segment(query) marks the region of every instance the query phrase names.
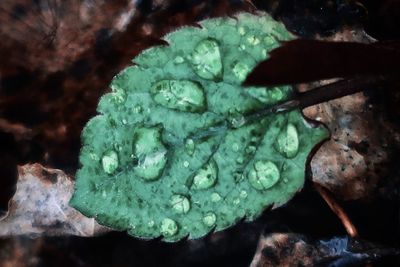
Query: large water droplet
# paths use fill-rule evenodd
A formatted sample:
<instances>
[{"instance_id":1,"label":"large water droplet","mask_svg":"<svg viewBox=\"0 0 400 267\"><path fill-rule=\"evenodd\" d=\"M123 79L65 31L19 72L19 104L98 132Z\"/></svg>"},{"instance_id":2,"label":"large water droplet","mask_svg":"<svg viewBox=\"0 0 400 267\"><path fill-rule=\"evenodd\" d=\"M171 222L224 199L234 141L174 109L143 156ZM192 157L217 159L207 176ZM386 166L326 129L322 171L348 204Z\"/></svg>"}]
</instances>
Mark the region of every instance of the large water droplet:
<instances>
[{"instance_id":1,"label":"large water droplet","mask_svg":"<svg viewBox=\"0 0 400 267\"><path fill-rule=\"evenodd\" d=\"M207 213L206 213L202 220L205 225L209 227L212 227L216 222L216 216L213 212L209 212Z\"/></svg>"},{"instance_id":2,"label":"large water droplet","mask_svg":"<svg viewBox=\"0 0 400 267\"><path fill-rule=\"evenodd\" d=\"M190 59L194 70L196 74L202 78L210 80L220 79L222 76L222 63L221 56L218 43L212 39L207 39L199 42L195 48L193 53Z\"/></svg>"},{"instance_id":3,"label":"large water droplet","mask_svg":"<svg viewBox=\"0 0 400 267\"><path fill-rule=\"evenodd\" d=\"M245 62L237 62L233 65L232 70L233 74L237 77L239 81L244 81L244 80L247 76L251 69L249 65L244 63Z\"/></svg>"},{"instance_id":4,"label":"large water droplet","mask_svg":"<svg viewBox=\"0 0 400 267\"><path fill-rule=\"evenodd\" d=\"M213 202L217 202L221 200L222 198L219 194L214 192L214 193L211 194L211 201Z\"/></svg>"},{"instance_id":5,"label":"large water droplet","mask_svg":"<svg viewBox=\"0 0 400 267\"><path fill-rule=\"evenodd\" d=\"M161 234L166 237L174 236L178 231L178 227L177 223L173 220L169 218L164 218L161 224L160 231L161 229Z\"/></svg>"},{"instance_id":6,"label":"large water droplet","mask_svg":"<svg viewBox=\"0 0 400 267\"><path fill-rule=\"evenodd\" d=\"M259 44L260 43L260 39L254 35L252 34L250 34L246 39L249 44L254 45L254 46Z\"/></svg>"},{"instance_id":7,"label":"large water droplet","mask_svg":"<svg viewBox=\"0 0 400 267\"><path fill-rule=\"evenodd\" d=\"M213 159L212 159L207 163L201 168L200 168L194 176L193 179L192 189L198 190L205 189L212 187L215 183L217 179L218 172L218 168L217 165Z\"/></svg>"},{"instance_id":8,"label":"large water droplet","mask_svg":"<svg viewBox=\"0 0 400 267\"><path fill-rule=\"evenodd\" d=\"M118 157L117 153L113 150L108 150L110 151L105 152L103 156L102 157L102 161L101 159L103 169L107 174L111 174L115 172L115 171L118 167L119 163L118 161Z\"/></svg>"},{"instance_id":9,"label":"large water droplet","mask_svg":"<svg viewBox=\"0 0 400 267\"><path fill-rule=\"evenodd\" d=\"M182 195L173 195L171 198L170 203L173 209L176 213L183 214L187 213L190 209L190 202L188 198Z\"/></svg>"},{"instance_id":10,"label":"large water droplet","mask_svg":"<svg viewBox=\"0 0 400 267\"><path fill-rule=\"evenodd\" d=\"M186 140L185 143L185 148L187 152L189 155L193 155L193 154L195 150L195 144L193 140L194 139L190 139L190 138Z\"/></svg>"},{"instance_id":11,"label":"large water droplet","mask_svg":"<svg viewBox=\"0 0 400 267\"><path fill-rule=\"evenodd\" d=\"M135 131L134 135L133 148L133 152L137 161L137 165L134 169L137 175L141 177L146 180L153 180L159 177L167 162L166 153L167 152L165 147L161 141L161 137L160 128L156 127L151 128L140 128Z\"/></svg>"},{"instance_id":12,"label":"large water droplet","mask_svg":"<svg viewBox=\"0 0 400 267\"><path fill-rule=\"evenodd\" d=\"M250 183L255 189L262 190L268 189L277 183L280 177L280 173L277 167L273 162L269 161L258 161L254 163L252 167L249 171L247 175L248 178Z\"/></svg>"},{"instance_id":13,"label":"large water droplet","mask_svg":"<svg viewBox=\"0 0 400 267\"><path fill-rule=\"evenodd\" d=\"M280 153L287 158L292 158L296 156L298 152L299 146L299 142L297 130L295 126L290 123L280 131L278 135L276 140L275 147L279 153Z\"/></svg>"},{"instance_id":14,"label":"large water droplet","mask_svg":"<svg viewBox=\"0 0 400 267\"><path fill-rule=\"evenodd\" d=\"M182 111L195 112L202 112L205 108L205 95L202 86L198 83L187 80L161 80L153 85L151 89L151 93L154 101L161 105L165 107Z\"/></svg>"}]
</instances>

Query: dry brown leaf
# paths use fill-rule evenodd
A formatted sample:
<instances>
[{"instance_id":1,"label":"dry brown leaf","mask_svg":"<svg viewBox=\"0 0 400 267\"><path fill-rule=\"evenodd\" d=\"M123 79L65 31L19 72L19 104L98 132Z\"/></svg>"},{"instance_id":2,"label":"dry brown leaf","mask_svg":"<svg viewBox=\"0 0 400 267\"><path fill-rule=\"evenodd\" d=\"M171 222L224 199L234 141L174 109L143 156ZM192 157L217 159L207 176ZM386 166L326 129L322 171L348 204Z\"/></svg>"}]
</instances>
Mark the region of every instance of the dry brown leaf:
<instances>
[{"instance_id":1,"label":"dry brown leaf","mask_svg":"<svg viewBox=\"0 0 400 267\"><path fill-rule=\"evenodd\" d=\"M358 93L341 98L306 108L303 113L308 117L325 123L330 130L332 135L330 140L323 144L313 157L311 162L312 176L313 181L327 188L340 198L348 200L353 200L367 197L375 188L380 178L379 167L386 161L388 156L386 147L391 136L376 118L374 108L368 103L369 98L362 93ZM331 37L329 40L336 41L350 41L367 42L371 41L370 37L361 31L345 30ZM307 90L311 85L309 84L299 88L300 91ZM312 86L321 85L329 81L325 81Z\"/></svg>"},{"instance_id":2,"label":"dry brown leaf","mask_svg":"<svg viewBox=\"0 0 400 267\"><path fill-rule=\"evenodd\" d=\"M282 267L291 267L302 266L306 267L319 266L364 266L363 263L371 262L386 256L394 255L398 255L399 251L396 249L385 247L372 243L366 241L353 239L346 237L337 237L327 240L312 240L300 234L288 233L273 233L265 236L261 236L256 252L250 267L265 267L269 266Z\"/></svg>"},{"instance_id":3,"label":"dry brown leaf","mask_svg":"<svg viewBox=\"0 0 400 267\"><path fill-rule=\"evenodd\" d=\"M93 218L87 218L74 209L69 206L68 203L73 191L74 184L73 180L60 170L46 168L39 164L28 164L18 167L18 171L19 175L17 185L17 189L9 204L9 209L8 213L4 218L0 220L0 237L20 235L31 235L29 236L44 235L56 236L65 235L92 236L101 232L108 231L105 227L98 225Z\"/></svg>"},{"instance_id":4,"label":"dry brown leaf","mask_svg":"<svg viewBox=\"0 0 400 267\"><path fill-rule=\"evenodd\" d=\"M372 110L368 108L367 102L368 98L361 93L320 104L306 109L304 112L306 116L326 123L330 130L332 135L330 140L323 144L312 159L311 164L313 175L312 180L327 188L331 191L345 199L358 199L367 196L374 189L380 178L376 167L387 159L387 154L384 146L387 134L382 133L382 128L377 127Z\"/></svg>"}]
</instances>

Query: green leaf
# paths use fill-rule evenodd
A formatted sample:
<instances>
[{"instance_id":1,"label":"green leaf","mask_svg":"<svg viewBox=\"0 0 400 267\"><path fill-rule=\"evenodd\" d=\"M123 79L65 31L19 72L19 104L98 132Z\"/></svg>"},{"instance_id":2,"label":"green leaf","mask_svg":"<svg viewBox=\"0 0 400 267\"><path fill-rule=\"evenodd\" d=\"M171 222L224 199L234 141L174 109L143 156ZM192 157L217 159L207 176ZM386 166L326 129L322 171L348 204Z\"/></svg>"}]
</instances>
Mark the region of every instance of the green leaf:
<instances>
[{"instance_id":1,"label":"green leaf","mask_svg":"<svg viewBox=\"0 0 400 267\"><path fill-rule=\"evenodd\" d=\"M210 19L201 22L202 28L186 27L165 36L170 45L151 48L143 52L133 60L136 65L127 68L117 75L111 83L112 92L103 96L98 107L99 115L89 121L82 134L83 145L80 156L81 167L76 176L76 189L70 204L87 216L96 218L98 222L116 229L125 230L133 236L144 238L155 238L161 236L167 241L176 241L185 237L194 238L201 237L214 230L218 231L231 226L243 218L254 220L268 205L276 207L285 203L303 186L306 161L311 149L328 135L326 128L310 126L298 109L287 113L264 116L256 121L249 121L247 114L255 114L267 106L289 98L291 93L291 87L257 88L242 88L241 83L256 64L267 57L267 52L278 45L278 40L287 40L292 38L282 25L265 14L258 16L242 13L237 15L237 20L229 18Z\"/></svg>"}]
</instances>

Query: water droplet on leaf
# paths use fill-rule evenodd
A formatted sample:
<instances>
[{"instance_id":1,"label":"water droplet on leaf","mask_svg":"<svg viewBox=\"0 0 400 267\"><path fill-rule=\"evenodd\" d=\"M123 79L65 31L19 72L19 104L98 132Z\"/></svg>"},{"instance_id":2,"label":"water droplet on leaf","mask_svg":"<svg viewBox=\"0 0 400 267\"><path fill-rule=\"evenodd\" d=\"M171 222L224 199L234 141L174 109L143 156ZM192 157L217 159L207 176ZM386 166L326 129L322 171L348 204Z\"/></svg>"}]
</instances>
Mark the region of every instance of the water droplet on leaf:
<instances>
[{"instance_id":1,"label":"water droplet on leaf","mask_svg":"<svg viewBox=\"0 0 400 267\"><path fill-rule=\"evenodd\" d=\"M230 119L230 121L231 127L235 128L239 128L245 124L245 119L243 115L240 115L236 116Z\"/></svg>"},{"instance_id":2,"label":"water droplet on leaf","mask_svg":"<svg viewBox=\"0 0 400 267\"><path fill-rule=\"evenodd\" d=\"M217 193L213 193L212 192L211 197L212 202L217 202L221 200L222 199L220 195Z\"/></svg>"},{"instance_id":3,"label":"water droplet on leaf","mask_svg":"<svg viewBox=\"0 0 400 267\"><path fill-rule=\"evenodd\" d=\"M184 62L184 58L180 56L176 56L178 57L175 57L174 62L175 64L179 64Z\"/></svg>"},{"instance_id":4,"label":"water droplet on leaf","mask_svg":"<svg viewBox=\"0 0 400 267\"><path fill-rule=\"evenodd\" d=\"M244 162L244 158L242 157L238 157L236 160L236 161L238 164L242 164Z\"/></svg>"},{"instance_id":5,"label":"water droplet on leaf","mask_svg":"<svg viewBox=\"0 0 400 267\"><path fill-rule=\"evenodd\" d=\"M126 98L126 93L123 89L119 87L114 85L115 86L111 86L112 92L112 100L119 104L125 103L124 102Z\"/></svg>"},{"instance_id":6,"label":"water droplet on leaf","mask_svg":"<svg viewBox=\"0 0 400 267\"><path fill-rule=\"evenodd\" d=\"M233 143L232 146L232 150L236 152L239 151L239 145L237 143Z\"/></svg>"},{"instance_id":7,"label":"water droplet on leaf","mask_svg":"<svg viewBox=\"0 0 400 267\"><path fill-rule=\"evenodd\" d=\"M175 235L178 231L178 227L177 223L173 220L169 218L166 218L162 221L160 229L161 230L161 234L166 237L170 237Z\"/></svg>"},{"instance_id":8,"label":"water droplet on leaf","mask_svg":"<svg viewBox=\"0 0 400 267\"><path fill-rule=\"evenodd\" d=\"M120 151L122 150L122 146L120 144L116 143L115 142L113 146L115 150Z\"/></svg>"},{"instance_id":9,"label":"water droplet on leaf","mask_svg":"<svg viewBox=\"0 0 400 267\"><path fill-rule=\"evenodd\" d=\"M110 151L105 152L101 160L103 169L107 174L111 174L115 172L115 171L118 167L119 163L118 161L118 157L117 153L113 150L108 150Z\"/></svg>"},{"instance_id":10,"label":"water droplet on leaf","mask_svg":"<svg viewBox=\"0 0 400 267\"><path fill-rule=\"evenodd\" d=\"M170 203L173 209L176 213L183 214L187 213L190 209L190 202L188 198L182 195L173 195L171 198Z\"/></svg>"},{"instance_id":11,"label":"water droplet on leaf","mask_svg":"<svg viewBox=\"0 0 400 267\"><path fill-rule=\"evenodd\" d=\"M279 45L277 41L276 41L274 37L270 36L265 36L263 40L265 44L267 47L271 47L271 46L273 47Z\"/></svg>"},{"instance_id":12,"label":"water droplet on leaf","mask_svg":"<svg viewBox=\"0 0 400 267\"><path fill-rule=\"evenodd\" d=\"M246 28L244 27L239 27L238 30L239 34L243 36L244 35L246 34Z\"/></svg>"},{"instance_id":13,"label":"water droplet on leaf","mask_svg":"<svg viewBox=\"0 0 400 267\"><path fill-rule=\"evenodd\" d=\"M278 135L276 140L275 147L279 153L281 153L284 157L288 158L292 158L296 156L298 152L299 146L299 142L297 130L295 126L293 124L289 123L280 131Z\"/></svg>"},{"instance_id":14,"label":"water droplet on leaf","mask_svg":"<svg viewBox=\"0 0 400 267\"><path fill-rule=\"evenodd\" d=\"M208 212L203 218L202 220L205 225L209 227L213 226L216 222L216 215L212 212Z\"/></svg>"},{"instance_id":15,"label":"water droplet on leaf","mask_svg":"<svg viewBox=\"0 0 400 267\"><path fill-rule=\"evenodd\" d=\"M100 160L99 159L98 155L94 153L90 153L89 155L92 160L96 161Z\"/></svg>"},{"instance_id":16,"label":"water droplet on leaf","mask_svg":"<svg viewBox=\"0 0 400 267\"><path fill-rule=\"evenodd\" d=\"M282 100L284 97L285 96L283 92L280 88L276 87L273 88L269 90L271 100L275 102Z\"/></svg>"},{"instance_id":17,"label":"water droplet on leaf","mask_svg":"<svg viewBox=\"0 0 400 267\"><path fill-rule=\"evenodd\" d=\"M207 39L198 43L193 52L190 61L191 59L192 66L196 74L202 78L209 80L221 79L222 73L222 65L221 56L218 43L212 39Z\"/></svg>"},{"instance_id":18,"label":"water droplet on leaf","mask_svg":"<svg viewBox=\"0 0 400 267\"><path fill-rule=\"evenodd\" d=\"M245 150L246 153L251 154L255 152L257 148L254 146L250 146L252 145L248 146Z\"/></svg>"},{"instance_id":19,"label":"water droplet on leaf","mask_svg":"<svg viewBox=\"0 0 400 267\"><path fill-rule=\"evenodd\" d=\"M237 77L239 81L244 81L248 74L251 70L250 66L246 64L243 62L238 62L233 66L232 70L233 74Z\"/></svg>"},{"instance_id":20,"label":"water droplet on leaf","mask_svg":"<svg viewBox=\"0 0 400 267\"><path fill-rule=\"evenodd\" d=\"M200 168L194 176L193 179L192 189L199 190L203 189L207 189L213 186L215 183L217 179L218 169L217 165L214 160L211 159L211 160L207 163L201 168Z\"/></svg>"},{"instance_id":21,"label":"water droplet on leaf","mask_svg":"<svg viewBox=\"0 0 400 267\"><path fill-rule=\"evenodd\" d=\"M140 128L135 131L134 137L133 148L133 152L137 161L137 165L134 169L137 175L141 177L146 180L153 180L159 177L167 162L166 153L167 152L165 147L161 141L161 137L160 128L156 127L151 128Z\"/></svg>"},{"instance_id":22,"label":"water droplet on leaf","mask_svg":"<svg viewBox=\"0 0 400 267\"><path fill-rule=\"evenodd\" d=\"M269 161L258 161L254 163L252 167L249 171L247 176L251 185L256 189L260 190L264 190L269 188L276 184L278 181L280 177L280 173L277 167L273 162Z\"/></svg>"},{"instance_id":23,"label":"water droplet on leaf","mask_svg":"<svg viewBox=\"0 0 400 267\"><path fill-rule=\"evenodd\" d=\"M260 43L260 39L258 38L254 35L251 35L247 37L247 42L252 45L254 45L254 46L259 44Z\"/></svg>"},{"instance_id":24,"label":"water droplet on leaf","mask_svg":"<svg viewBox=\"0 0 400 267\"><path fill-rule=\"evenodd\" d=\"M193 154L195 150L195 144L193 140L194 139L190 139L190 138L186 140L185 145L186 150L189 155L193 155Z\"/></svg>"},{"instance_id":25,"label":"water droplet on leaf","mask_svg":"<svg viewBox=\"0 0 400 267\"><path fill-rule=\"evenodd\" d=\"M140 106L136 106L132 109L134 113L141 113L143 110L144 109Z\"/></svg>"},{"instance_id":26,"label":"water droplet on leaf","mask_svg":"<svg viewBox=\"0 0 400 267\"><path fill-rule=\"evenodd\" d=\"M186 80L161 80L153 85L151 89L151 93L154 101L161 105L165 107L182 111L193 112L202 112L205 108L205 95L202 87L199 83Z\"/></svg>"}]
</instances>

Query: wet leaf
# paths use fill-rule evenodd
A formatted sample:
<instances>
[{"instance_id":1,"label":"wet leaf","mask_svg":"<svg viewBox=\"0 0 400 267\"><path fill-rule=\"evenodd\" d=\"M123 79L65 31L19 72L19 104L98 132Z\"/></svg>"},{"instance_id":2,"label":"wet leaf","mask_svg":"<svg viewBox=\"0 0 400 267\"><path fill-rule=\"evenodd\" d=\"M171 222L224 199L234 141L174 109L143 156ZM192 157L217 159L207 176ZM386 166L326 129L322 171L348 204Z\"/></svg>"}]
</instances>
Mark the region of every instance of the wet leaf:
<instances>
[{"instance_id":1,"label":"wet leaf","mask_svg":"<svg viewBox=\"0 0 400 267\"><path fill-rule=\"evenodd\" d=\"M133 60L136 65L127 68L117 75L111 84L112 92L102 97L98 107L99 115L89 121L82 134L83 144L80 157L82 168L77 172L76 191L69 203L87 216L94 217L100 223L142 238L155 238L162 235L166 241L176 241L185 237L198 238L213 230L221 230L231 226L244 217L249 220L255 219L267 206L279 206L287 202L303 185L306 160L312 148L327 136L327 130L322 127L310 127L298 109L287 113L261 117L256 121L247 121L248 113L255 114L266 106L287 99L291 92L291 87L258 88L242 89L241 83L248 72L260 61L267 57L267 51L278 45L278 41L292 38L285 28L265 14L258 16L242 13L237 16L237 20L228 18L209 19L201 22L202 28L190 27L183 28L166 36L169 45L151 48L143 52Z\"/></svg>"}]
</instances>

